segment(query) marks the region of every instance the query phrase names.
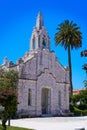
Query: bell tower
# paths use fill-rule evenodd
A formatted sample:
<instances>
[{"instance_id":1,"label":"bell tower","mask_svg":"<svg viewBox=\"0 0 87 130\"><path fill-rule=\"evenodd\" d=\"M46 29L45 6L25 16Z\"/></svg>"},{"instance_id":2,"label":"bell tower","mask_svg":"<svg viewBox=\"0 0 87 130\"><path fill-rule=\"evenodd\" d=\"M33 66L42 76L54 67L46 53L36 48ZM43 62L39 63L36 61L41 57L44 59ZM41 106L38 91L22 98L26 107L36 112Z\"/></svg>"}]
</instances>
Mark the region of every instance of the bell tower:
<instances>
[{"instance_id":1,"label":"bell tower","mask_svg":"<svg viewBox=\"0 0 87 130\"><path fill-rule=\"evenodd\" d=\"M39 12L36 20L36 25L34 29L33 30L32 35L30 41L30 51L33 51L41 49L41 50L46 49L48 49L49 51L50 47L50 38L49 38L47 30L45 29L43 17L41 13L42 12Z\"/></svg>"}]
</instances>

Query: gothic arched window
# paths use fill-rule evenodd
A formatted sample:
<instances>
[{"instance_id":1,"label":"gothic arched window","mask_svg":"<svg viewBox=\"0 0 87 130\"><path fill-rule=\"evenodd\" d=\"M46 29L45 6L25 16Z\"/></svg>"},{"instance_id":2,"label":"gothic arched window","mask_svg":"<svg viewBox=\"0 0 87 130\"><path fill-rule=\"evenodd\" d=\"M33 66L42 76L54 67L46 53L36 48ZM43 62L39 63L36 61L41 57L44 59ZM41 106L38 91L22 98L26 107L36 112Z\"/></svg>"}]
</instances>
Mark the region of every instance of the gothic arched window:
<instances>
[{"instance_id":1,"label":"gothic arched window","mask_svg":"<svg viewBox=\"0 0 87 130\"><path fill-rule=\"evenodd\" d=\"M58 106L61 107L61 91L58 91Z\"/></svg>"},{"instance_id":2,"label":"gothic arched window","mask_svg":"<svg viewBox=\"0 0 87 130\"><path fill-rule=\"evenodd\" d=\"M29 87L28 92L28 105L31 106L31 89Z\"/></svg>"},{"instance_id":3,"label":"gothic arched window","mask_svg":"<svg viewBox=\"0 0 87 130\"><path fill-rule=\"evenodd\" d=\"M45 35L42 39L42 45L43 47L41 48L46 49L46 41L47 43Z\"/></svg>"}]
</instances>

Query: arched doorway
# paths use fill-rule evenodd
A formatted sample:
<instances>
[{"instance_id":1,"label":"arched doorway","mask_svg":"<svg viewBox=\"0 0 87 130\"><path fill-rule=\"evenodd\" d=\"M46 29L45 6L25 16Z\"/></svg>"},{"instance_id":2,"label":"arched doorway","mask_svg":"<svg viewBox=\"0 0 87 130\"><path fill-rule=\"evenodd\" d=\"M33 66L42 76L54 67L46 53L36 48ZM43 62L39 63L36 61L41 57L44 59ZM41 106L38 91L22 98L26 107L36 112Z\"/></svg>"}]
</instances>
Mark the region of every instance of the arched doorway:
<instances>
[{"instance_id":1,"label":"arched doorway","mask_svg":"<svg viewBox=\"0 0 87 130\"><path fill-rule=\"evenodd\" d=\"M42 88L42 92L41 95L42 93L41 98L41 102L42 114L50 114L51 110L51 90L47 88Z\"/></svg>"}]
</instances>

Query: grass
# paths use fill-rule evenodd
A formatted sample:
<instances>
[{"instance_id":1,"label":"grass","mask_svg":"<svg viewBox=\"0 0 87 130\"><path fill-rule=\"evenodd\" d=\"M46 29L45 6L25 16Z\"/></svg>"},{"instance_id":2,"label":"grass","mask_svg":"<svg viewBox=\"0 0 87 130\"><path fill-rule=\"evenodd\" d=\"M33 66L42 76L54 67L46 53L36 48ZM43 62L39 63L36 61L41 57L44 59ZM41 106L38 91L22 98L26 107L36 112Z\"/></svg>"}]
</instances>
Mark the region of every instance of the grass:
<instances>
[{"instance_id":1,"label":"grass","mask_svg":"<svg viewBox=\"0 0 87 130\"><path fill-rule=\"evenodd\" d=\"M34 129L23 128L10 126L7 126L7 130L32 130ZM0 130L2 130L2 126L0 124Z\"/></svg>"}]
</instances>

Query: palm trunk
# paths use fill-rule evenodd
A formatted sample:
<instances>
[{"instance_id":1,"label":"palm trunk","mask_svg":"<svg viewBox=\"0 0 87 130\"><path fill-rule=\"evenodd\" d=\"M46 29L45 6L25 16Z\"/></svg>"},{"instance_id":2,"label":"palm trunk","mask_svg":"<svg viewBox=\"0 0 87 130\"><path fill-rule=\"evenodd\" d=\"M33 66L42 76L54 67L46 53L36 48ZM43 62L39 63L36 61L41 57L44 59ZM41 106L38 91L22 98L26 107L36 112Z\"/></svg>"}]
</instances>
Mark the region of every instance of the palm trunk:
<instances>
[{"instance_id":1,"label":"palm trunk","mask_svg":"<svg viewBox=\"0 0 87 130\"><path fill-rule=\"evenodd\" d=\"M71 53L70 46L68 46L68 60L69 70L69 74L70 86L70 96L72 96L73 89L72 80L72 71L71 58Z\"/></svg>"}]
</instances>

